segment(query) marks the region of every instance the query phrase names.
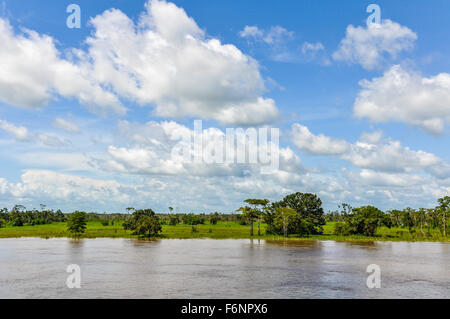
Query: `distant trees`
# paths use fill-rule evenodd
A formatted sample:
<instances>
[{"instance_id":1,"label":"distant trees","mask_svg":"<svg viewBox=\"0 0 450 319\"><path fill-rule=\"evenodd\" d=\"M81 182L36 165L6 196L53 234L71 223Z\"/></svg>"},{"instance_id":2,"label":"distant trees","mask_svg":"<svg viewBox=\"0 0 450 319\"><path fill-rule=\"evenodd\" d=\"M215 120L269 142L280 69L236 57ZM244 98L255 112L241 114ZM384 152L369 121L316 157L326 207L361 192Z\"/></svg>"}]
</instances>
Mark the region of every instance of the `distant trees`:
<instances>
[{"instance_id":1,"label":"distant trees","mask_svg":"<svg viewBox=\"0 0 450 319\"><path fill-rule=\"evenodd\" d=\"M215 213L211 214L209 218L209 221L211 225L216 225L219 220L219 215L216 211Z\"/></svg>"},{"instance_id":2,"label":"distant trees","mask_svg":"<svg viewBox=\"0 0 450 319\"><path fill-rule=\"evenodd\" d=\"M180 219L178 215L171 215L173 214L169 215L169 225L174 226L175 226L180 223Z\"/></svg>"},{"instance_id":3,"label":"distant trees","mask_svg":"<svg viewBox=\"0 0 450 319\"><path fill-rule=\"evenodd\" d=\"M84 233L86 229L87 219L87 214L84 212L82 212L77 211L69 215L69 217L67 223L67 228L70 233L75 235Z\"/></svg>"},{"instance_id":4,"label":"distant trees","mask_svg":"<svg viewBox=\"0 0 450 319\"><path fill-rule=\"evenodd\" d=\"M438 199L439 206L437 208L439 214L442 220L442 225L443 233L444 237L447 236L447 219L449 214L450 216L450 196L445 196L445 197Z\"/></svg>"},{"instance_id":5,"label":"distant trees","mask_svg":"<svg viewBox=\"0 0 450 319\"><path fill-rule=\"evenodd\" d=\"M138 210L135 210L132 215L131 218L124 222L123 225L124 229L133 231L133 235L134 234L145 237L157 237L162 230L160 219L154 212L152 209L142 209Z\"/></svg>"},{"instance_id":6,"label":"distant trees","mask_svg":"<svg viewBox=\"0 0 450 319\"><path fill-rule=\"evenodd\" d=\"M352 208L351 205L344 203L340 204L342 205L338 205L338 209L340 209L340 211L336 210L325 214L325 220L328 222L341 222L345 221L346 217L352 212Z\"/></svg>"},{"instance_id":7,"label":"distant trees","mask_svg":"<svg viewBox=\"0 0 450 319\"><path fill-rule=\"evenodd\" d=\"M205 224L205 222L206 220L204 215L199 215L191 213L190 214L186 214L181 217L182 220L184 224L189 225L194 225Z\"/></svg>"}]
</instances>

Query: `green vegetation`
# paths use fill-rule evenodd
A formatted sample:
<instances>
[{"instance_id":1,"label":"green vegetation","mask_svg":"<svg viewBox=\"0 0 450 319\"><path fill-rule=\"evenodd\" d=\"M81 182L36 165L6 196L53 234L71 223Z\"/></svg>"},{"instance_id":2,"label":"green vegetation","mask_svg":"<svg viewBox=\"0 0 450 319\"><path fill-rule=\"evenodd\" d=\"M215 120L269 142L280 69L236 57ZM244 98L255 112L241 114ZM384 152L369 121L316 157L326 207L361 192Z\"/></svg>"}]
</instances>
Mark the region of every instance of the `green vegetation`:
<instances>
[{"instance_id":1,"label":"green vegetation","mask_svg":"<svg viewBox=\"0 0 450 319\"><path fill-rule=\"evenodd\" d=\"M450 213L450 197L446 196L438 200L438 205L434 208L392 210L384 212L372 206L353 208L347 204L342 204L339 211L324 214L320 198L313 194L303 193L297 193L287 196L280 201L271 203L266 200L251 199L244 201L250 206L245 206L230 214L213 213L209 214L176 214L172 208L168 214L157 214L150 209L139 210L129 207L126 213L104 214L77 212L68 215L58 211L47 210L43 204L40 211L36 210L27 211L23 206L16 205L9 211L5 209L0 210L0 238L25 237L66 237L75 236L85 238L107 237L118 238L156 237L172 239L203 238L223 239L228 238L248 238L278 240L319 240L364 241L384 240L397 241L450 241L448 234L448 220ZM253 233L254 225L258 227L258 236Z\"/></svg>"},{"instance_id":2,"label":"green vegetation","mask_svg":"<svg viewBox=\"0 0 450 319\"><path fill-rule=\"evenodd\" d=\"M87 216L85 212L77 212L79 211L72 213L69 217L67 223L67 229L69 233L75 236L80 236L85 232L86 228L87 220Z\"/></svg>"},{"instance_id":3,"label":"green vegetation","mask_svg":"<svg viewBox=\"0 0 450 319\"><path fill-rule=\"evenodd\" d=\"M157 237L160 233L162 229L159 216L156 215L153 210L149 209L145 209L141 210L135 210L132 215L130 219L129 219L123 223L123 227L125 230L129 230L133 231L133 235L137 235L143 237Z\"/></svg>"}]
</instances>

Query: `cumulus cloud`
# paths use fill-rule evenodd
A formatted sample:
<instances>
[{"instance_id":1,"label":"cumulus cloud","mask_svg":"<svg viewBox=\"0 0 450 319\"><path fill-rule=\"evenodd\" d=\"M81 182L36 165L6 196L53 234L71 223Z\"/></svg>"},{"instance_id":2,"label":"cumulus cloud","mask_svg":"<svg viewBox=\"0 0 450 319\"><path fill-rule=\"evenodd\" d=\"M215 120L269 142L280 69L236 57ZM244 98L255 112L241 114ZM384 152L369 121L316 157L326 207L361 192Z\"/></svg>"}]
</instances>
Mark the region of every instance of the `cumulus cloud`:
<instances>
[{"instance_id":1,"label":"cumulus cloud","mask_svg":"<svg viewBox=\"0 0 450 319\"><path fill-rule=\"evenodd\" d=\"M216 120L226 124L235 123L240 124L248 119L250 125L271 122L278 118L279 114L274 101L263 97L265 86L256 61L243 53L235 46L221 43L218 39L209 37L183 9L167 1L150 0L136 23L118 9L111 9L91 19L89 24L95 29L86 40L87 49L72 49L65 57L57 50L53 38L28 30L16 35L7 21L0 18L0 65L2 69L0 76L0 101L30 108L40 108L58 97L75 98L81 103L89 106L93 112L104 114L110 110L123 115L126 110L118 98L135 102L144 106L152 106L156 115L170 118L197 117ZM274 41L278 34L283 32L277 29L268 35L267 41Z\"/></svg>"},{"instance_id":2,"label":"cumulus cloud","mask_svg":"<svg viewBox=\"0 0 450 319\"><path fill-rule=\"evenodd\" d=\"M291 131L292 139L293 143L301 150L308 154L315 155L337 155L345 153L349 150L350 146L345 140L340 139L336 139L323 135L324 134L316 135L312 134L306 126L296 123L292 125Z\"/></svg>"},{"instance_id":3,"label":"cumulus cloud","mask_svg":"<svg viewBox=\"0 0 450 319\"><path fill-rule=\"evenodd\" d=\"M383 138L381 130L370 133L363 133L358 141L353 144L341 139L337 139L323 135L315 135L305 126L296 123L291 127L292 141L299 149L308 154L317 155L333 155L349 162L359 168L372 170L377 172L400 173L425 172L439 178L444 178L448 177L449 169L449 165L436 155L420 150L413 150L397 141L387 138Z\"/></svg>"},{"instance_id":4,"label":"cumulus cloud","mask_svg":"<svg viewBox=\"0 0 450 319\"><path fill-rule=\"evenodd\" d=\"M351 145L349 152L342 154L341 158L349 161L357 167L368 168L379 171L390 172L412 172L424 170L442 164L442 160L433 154L422 151L421 150L417 151L412 150L408 147L402 146L400 142L388 139L378 143L373 143L357 141L356 143Z\"/></svg>"},{"instance_id":5,"label":"cumulus cloud","mask_svg":"<svg viewBox=\"0 0 450 319\"><path fill-rule=\"evenodd\" d=\"M78 209L97 207L96 202L100 205L106 205L110 202L115 203L125 203L131 201L131 197L138 191L146 194L144 185L124 185L114 180L104 180L72 175L46 170L26 170L21 177L21 183L10 183L5 180L0 178L0 195L16 198L20 198L24 202L35 202L44 200L48 202L67 207L65 202L69 201L76 204L80 208L72 207Z\"/></svg>"},{"instance_id":6,"label":"cumulus cloud","mask_svg":"<svg viewBox=\"0 0 450 319\"><path fill-rule=\"evenodd\" d=\"M125 110L115 95L102 89L99 84L91 80L81 67L63 58L55 45L54 39L46 35L41 35L34 31L25 29L22 33L16 34L7 20L0 18L0 65L0 101L10 104L30 108L41 108L59 96L66 98L75 98L81 103L89 106L93 110L99 113L106 113L112 111L123 114Z\"/></svg>"},{"instance_id":7,"label":"cumulus cloud","mask_svg":"<svg viewBox=\"0 0 450 319\"><path fill-rule=\"evenodd\" d=\"M378 172L373 170L367 169L362 169L359 173L352 172L348 172L349 178L356 183L360 184L364 184L369 186L390 187L408 187L425 184L426 180L422 177L414 174L394 173Z\"/></svg>"},{"instance_id":8,"label":"cumulus cloud","mask_svg":"<svg viewBox=\"0 0 450 319\"><path fill-rule=\"evenodd\" d=\"M340 42L338 50L334 52L333 59L337 61L343 61L354 64L360 64L366 69L371 70L380 66L385 61L387 57L395 59L401 51L412 50L414 43L417 38L417 34L412 31L408 28L390 20L384 20L379 24L374 24L365 27L361 26L356 27L349 25L346 31L346 36Z\"/></svg>"},{"instance_id":9,"label":"cumulus cloud","mask_svg":"<svg viewBox=\"0 0 450 319\"><path fill-rule=\"evenodd\" d=\"M122 12L116 9L109 10L91 19L90 23L95 29L92 35L87 39L88 51L82 55L86 63L92 62L92 77L98 82L110 87L118 94L141 105L154 105L156 115L165 117L178 118L186 116L214 119L226 124L239 123L246 119L252 124L270 122L278 117L278 111L273 100L261 97L265 90L258 63L244 54L233 45L223 44L217 39L208 37L186 13L183 9L164 1L153 0L148 2L139 22L135 23Z\"/></svg>"},{"instance_id":10,"label":"cumulus cloud","mask_svg":"<svg viewBox=\"0 0 450 319\"><path fill-rule=\"evenodd\" d=\"M422 77L417 73L406 70L399 65L395 65L385 72L383 76L369 80L364 80L359 83L362 89L359 93L354 104L354 111L355 115L361 118L366 117L375 122L400 121L419 127L429 133L434 134L439 134L443 132L446 125L450 123L450 74L444 73L429 77Z\"/></svg>"},{"instance_id":11,"label":"cumulus cloud","mask_svg":"<svg viewBox=\"0 0 450 319\"><path fill-rule=\"evenodd\" d=\"M270 167L277 171L291 172L301 174L305 172L300 159L289 147L280 147L277 140L273 140L268 129L268 138L266 142L255 135L255 141L249 136L253 130L258 135L258 131L254 129L233 131L232 143L227 143L226 132L216 128L210 128L197 131L172 121L154 122L149 122L145 124L133 123L126 121L119 121L118 127L120 136L125 140L122 141L125 146L109 145L107 149L108 156L104 158L93 158L92 164L107 171L141 175L173 175L208 176L243 176L251 174L259 175L264 169ZM194 136L201 132L202 153L198 162L196 158L196 147L194 141ZM241 161L240 154L244 155Z\"/></svg>"}]
</instances>

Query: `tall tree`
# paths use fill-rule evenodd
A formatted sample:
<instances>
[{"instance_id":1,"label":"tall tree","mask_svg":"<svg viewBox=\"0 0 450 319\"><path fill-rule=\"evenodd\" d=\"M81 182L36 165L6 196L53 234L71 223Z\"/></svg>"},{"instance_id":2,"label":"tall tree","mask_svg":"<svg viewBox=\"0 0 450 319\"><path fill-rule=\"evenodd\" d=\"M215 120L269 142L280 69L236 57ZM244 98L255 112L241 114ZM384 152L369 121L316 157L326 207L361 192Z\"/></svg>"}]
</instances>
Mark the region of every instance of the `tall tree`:
<instances>
[{"instance_id":1,"label":"tall tree","mask_svg":"<svg viewBox=\"0 0 450 319\"><path fill-rule=\"evenodd\" d=\"M255 218L256 215L253 209L247 206L242 206L244 207L240 207L237 211L242 213L248 221L250 224L250 236L254 236L253 225Z\"/></svg>"},{"instance_id":2,"label":"tall tree","mask_svg":"<svg viewBox=\"0 0 450 319\"><path fill-rule=\"evenodd\" d=\"M273 208L284 207L288 207L293 209L299 213L300 218L309 224L313 225L316 233L322 233L322 226L326 224L322 205L322 201L317 195L309 193L302 193L298 192L293 194L288 195L278 202L273 203Z\"/></svg>"},{"instance_id":3,"label":"tall tree","mask_svg":"<svg viewBox=\"0 0 450 319\"><path fill-rule=\"evenodd\" d=\"M84 233L86 229L87 219L87 215L85 212L81 212L77 211L69 215L69 217L67 223L67 227L69 232L76 235L79 234Z\"/></svg>"},{"instance_id":4,"label":"tall tree","mask_svg":"<svg viewBox=\"0 0 450 319\"><path fill-rule=\"evenodd\" d=\"M261 222L261 218L263 213L263 209L267 206L270 201L266 199L246 199L244 202L248 204L254 206L252 207L257 217L258 223L258 236L262 235L261 234L260 228Z\"/></svg>"}]
</instances>

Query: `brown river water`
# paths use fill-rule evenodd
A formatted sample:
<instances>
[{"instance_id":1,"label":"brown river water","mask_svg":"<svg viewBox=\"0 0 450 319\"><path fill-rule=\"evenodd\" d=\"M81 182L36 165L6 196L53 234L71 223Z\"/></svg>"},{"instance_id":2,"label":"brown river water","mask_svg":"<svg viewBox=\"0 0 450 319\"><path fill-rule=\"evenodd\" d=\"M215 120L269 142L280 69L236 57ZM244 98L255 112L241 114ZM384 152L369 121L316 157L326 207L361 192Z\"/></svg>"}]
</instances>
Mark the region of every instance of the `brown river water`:
<instances>
[{"instance_id":1,"label":"brown river water","mask_svg":"<svg viewBox=\"0 0 450 319\"><path fill-rule=\"evenodd\" d=\"M446 298L450 298L450 243L418 242L390 242L352 243L328 241L300 241L277 242L252 240L170 240L148 241L129 239L56 239L16 238L12 239L0 239L0 298ZM78 264L81 270L81 288L69 289L65 282L70 274L65 271L69 264ZM365 283L369 274L365 271L369 264L379 265L381 272L381 287L369 289Z\"/></svg>"}]
</instances>

